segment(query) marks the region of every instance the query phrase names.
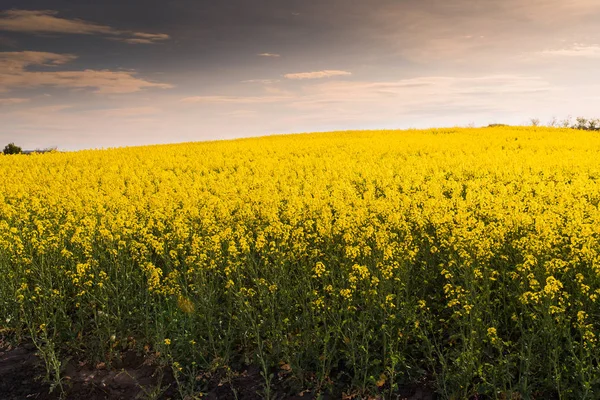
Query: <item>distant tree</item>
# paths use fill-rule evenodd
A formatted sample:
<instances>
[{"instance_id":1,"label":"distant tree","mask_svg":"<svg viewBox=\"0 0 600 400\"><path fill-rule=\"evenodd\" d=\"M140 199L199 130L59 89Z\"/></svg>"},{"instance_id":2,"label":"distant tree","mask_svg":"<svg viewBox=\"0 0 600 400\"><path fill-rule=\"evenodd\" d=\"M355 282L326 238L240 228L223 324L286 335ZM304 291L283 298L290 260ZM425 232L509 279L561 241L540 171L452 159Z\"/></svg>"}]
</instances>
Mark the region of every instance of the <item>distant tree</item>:
<instances>
[{"instance_id":1,"label":"distant tree","mask_svg":"<svg viewBox=\"0 0 600 400\"><path fill-rule=\"evenodd\" d=\"M17 147L14 143L10 143L4 147L3 154L7 155L14 154L18 154L22 153L22 148L18 146Z\"/></svg>"},{"instance_id":2,"label":"distant tree","mask_svg":"<svg viewBox=\"0 0 600 400\"><path fill-rule=\"evenodd\" d=\"M559 122L555 116L550 120L546 126L554 127L558 127L567 129L571 129L591 131L600 131L600 118L592 119L584 117L577 117L574 122L572 118L573 117L569 116L567 118L560 121ZM532 118L530 121L532 126L540 126L540 120L536 118Z\"/></svg>"},{"instance_id":3,"label":"distant tree","mask_svg":"<svg viewBox=\"0 0 600 400\"><path fill-rule=\"evenodd\" d=\"M569 116L560 122L560 126L563 128L567 128L571 127L571 116Z\"/></svg>"},{"instance_id":4,"label":"distant tree","mask_svg":"<svg viewBox=\"0 0 600 400\"><path fill-rule=\"evenodd\" d=\"M588 121L586 118L582 117L577 117L576 120L576 122L573 127L575 129L585 130L587 129Z\"/></svg>"},{"instance_id":5,"label":"distant tree","mask_svg":"<svg viewBox=\"0 0 600 400\"><path fill-rule=\"evenodd\" d=\"M600 129L600 119L590 119L588 122L587 130L599 131Z\"/></svg>"},{"instance_id":6,"label":"distant tree","mask_svg":"<svg viewBox=\"0 0 600 400\"><path fill-rule=\"evenodd\" d=\"M56 146L50 146L52 147L48 147L41 149L36 149L35 152L40 153L53 153L58 151L58 147Z\"/></svg>"}]
</instances>

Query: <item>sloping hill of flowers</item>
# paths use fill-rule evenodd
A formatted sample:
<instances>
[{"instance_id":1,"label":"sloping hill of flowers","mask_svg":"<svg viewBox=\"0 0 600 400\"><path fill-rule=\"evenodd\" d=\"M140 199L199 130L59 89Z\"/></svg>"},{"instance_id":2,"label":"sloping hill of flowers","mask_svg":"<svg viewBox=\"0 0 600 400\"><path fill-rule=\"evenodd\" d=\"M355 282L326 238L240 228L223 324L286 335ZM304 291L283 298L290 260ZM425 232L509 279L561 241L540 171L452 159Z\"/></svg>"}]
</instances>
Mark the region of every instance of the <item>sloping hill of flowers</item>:
<instances>
[{"instance_id":1,"label":"sloping hill of flowers","mask_svg":"<svg viewBox=\"0 0 600 400\"><path fill-rule=\"evenodd\" d=\"M263 377L262 396L273 397L274 380L284 380L290 392L343 393L350 397L390 396L407 385L429 385L443 398L467 398L478 394L494 398L596 398L600 395L599 346L598 342L600 279L600 136L597 132L550 128L499 127L495 128L340 132L277 136L241 140L21 156L0 156L0 331L16 340L32 340L46 361L49 378L59 385L66 358L109 363L129 348L157 357L172 367L183 395L202 392L200 371L238 371L250 363L259 367Z\"/></svg>"}]
</instances>

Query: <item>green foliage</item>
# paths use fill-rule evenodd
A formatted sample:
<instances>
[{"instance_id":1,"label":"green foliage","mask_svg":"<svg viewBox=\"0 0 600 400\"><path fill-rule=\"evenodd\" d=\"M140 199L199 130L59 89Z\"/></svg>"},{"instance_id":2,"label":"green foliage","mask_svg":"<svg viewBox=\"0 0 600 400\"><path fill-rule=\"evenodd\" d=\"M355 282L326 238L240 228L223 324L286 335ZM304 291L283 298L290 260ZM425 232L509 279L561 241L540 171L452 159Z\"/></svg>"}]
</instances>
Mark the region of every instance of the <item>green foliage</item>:
<instances>
[{"instance_id":1,"label":"green foliage","mask_svg":"<svg viewBox=\"0 0 600 400\"><path fill-rule=\"evenodd\" d=\"M600 131L600 119L596 118L592 118L578 117L573 122L570 116L559 122L554 116L550 122L548 122L547 126L581 130L592 131Z\"/></svg>"},{"instance_id":2,"label":"green foliage","mask_svg":"<svg viewBox=\"0 0 600 400\"><path fill-rule=\"evenodd\" d=\"M21 147L18 146L11 142L12 143L10 143L4 147L3 154L7 155L18 154L22 153L22 151Z\"/></svg>"},{"instance_id":3,"label":"green foliage","mask_svg":"<svg viewBox=\"0 0 600 400\"><path fill-rule=\"evenodd\" d=\"M577 129L583 130L598 131L600 130L600 119L589 119L582 117L577 117L576 120L575 124L572 125L572 128Z\"/></svg>"},{"instance_id":4,"label":"green foliage","mask_svg":"<svg viewBox=\"0 0 600 400\"><path fill-rule=\"evenodd\" d=\"M490 130L464 129L392 132L346 132L49 155L0 160L0 331L33 341L57 389L68 383L61 376L68 361L118 362L123 350L133 349L171 365L182 399L201 393L207 375L229 377L254 365L264 383L255 389L265 398L277 398L283 384L290 395L309 390L308 398L398 398L406 388L428 384L444 399L600 399L600 210L599 135L590 132L516 127Z\"/></svg>"}]
</instances>

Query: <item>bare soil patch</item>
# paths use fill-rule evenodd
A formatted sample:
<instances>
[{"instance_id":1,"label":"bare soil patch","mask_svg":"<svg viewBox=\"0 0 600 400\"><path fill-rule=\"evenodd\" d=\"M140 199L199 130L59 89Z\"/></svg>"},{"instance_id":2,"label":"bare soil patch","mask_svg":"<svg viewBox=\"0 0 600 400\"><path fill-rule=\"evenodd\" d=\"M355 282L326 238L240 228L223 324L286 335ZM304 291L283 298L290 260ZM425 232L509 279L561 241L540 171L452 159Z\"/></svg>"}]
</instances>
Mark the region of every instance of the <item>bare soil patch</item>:
<instances>
[{"instance_id":1,"label":"bare soil patch","mask_svg":"<svg viewBox=\"0 0 600 400\"><path fill-rule=\"evenodd\" d=\"M122 361L109 370L103 363L93 366L82 363L68 363L64 373L64 399L111 400L154 399L160 400L177 399L181 397L177 389L176 382L171 373L165 372L148 360L132 352L124 353ZM51 394L49 385L43 382L44 370L42 362L37 356L33 344L14 347L4 344L0 341L0 400L60 400L60 389L55 389ZM224 383L223 378L215 374L207 383L202 398L212 400L262 400L262 378L257 367L250 367L234 376L229 382ZM430 389L417 387L403 389L397 398L409 400L432 400L436 397ZM309 392L293 394L286 391L283 384L278 389L276 384L274 395L275 399L308 400L316 398ZM333 399L332 396L323 399Z\"/></svg>"}]
</instances>

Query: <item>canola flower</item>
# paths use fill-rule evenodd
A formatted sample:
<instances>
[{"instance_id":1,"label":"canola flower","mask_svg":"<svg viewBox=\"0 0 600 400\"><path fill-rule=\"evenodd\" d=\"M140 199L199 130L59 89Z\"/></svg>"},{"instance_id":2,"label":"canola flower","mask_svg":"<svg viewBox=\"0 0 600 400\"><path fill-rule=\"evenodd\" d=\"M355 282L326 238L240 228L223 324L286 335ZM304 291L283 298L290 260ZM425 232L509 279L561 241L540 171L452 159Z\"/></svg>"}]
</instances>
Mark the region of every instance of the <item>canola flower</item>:
<instances>
[{"instance_id":1,"label":"canola flower","mask_svg":"<svg viewBox=\"0 0 600 400\"><path fill-rule=\"evenodd\" d=\"M496 398L598 398L600 394L600 348L598 344L600 276L600 134L566 129L504 127L500 128L341 132L24 156L0 156L0 332L11 332L16 338L33 337L43 350L61 358L80 357L107 362L119 346L164 349L181 377L194 368L227 368L241 358L273 369L285 364L304 386L323 391L336 391L336 376L361 395L388 393L389 397L402 385L429 380L442 398L467 398L480 395Z\"/></svg>"}]
</instances>

